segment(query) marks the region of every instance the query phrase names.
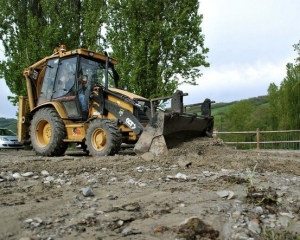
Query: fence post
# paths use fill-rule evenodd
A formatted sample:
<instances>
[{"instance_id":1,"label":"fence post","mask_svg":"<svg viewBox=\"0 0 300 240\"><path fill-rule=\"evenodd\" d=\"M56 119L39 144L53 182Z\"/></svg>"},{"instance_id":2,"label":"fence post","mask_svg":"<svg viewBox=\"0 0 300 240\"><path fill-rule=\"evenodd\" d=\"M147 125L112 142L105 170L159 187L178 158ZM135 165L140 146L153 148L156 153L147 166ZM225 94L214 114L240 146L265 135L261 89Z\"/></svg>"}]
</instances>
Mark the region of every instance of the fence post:
<instances>
[{"instance_id":1,"label":"fence post","mask_svg":"<svg viewBox=\"0 0 300 240\"><path fill-rule=\"evenodd\" d=\"M260 149L260 132L258 127L256 130L257 147L257 149Z\"/></svg>"},{"instance_id":2,"label":"fence post","mask_svg":"<svg viewBox=\"0 0 300 240\"><path fill-rule=\"evenodd\" d=\"M214 129L213 132L213 134L214 138L218 138L218 129Z\"/></svg>"}]
</instances>

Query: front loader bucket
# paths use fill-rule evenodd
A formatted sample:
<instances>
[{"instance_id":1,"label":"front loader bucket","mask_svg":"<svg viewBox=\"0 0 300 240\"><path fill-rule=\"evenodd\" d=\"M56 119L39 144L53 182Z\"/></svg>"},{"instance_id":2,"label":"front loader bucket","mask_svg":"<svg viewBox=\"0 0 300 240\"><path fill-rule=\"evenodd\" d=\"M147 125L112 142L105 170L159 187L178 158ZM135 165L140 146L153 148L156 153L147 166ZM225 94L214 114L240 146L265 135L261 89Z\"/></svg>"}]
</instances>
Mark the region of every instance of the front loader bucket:
<instances>
[{"instance_id":1,"label":"front loader bucket","mask_svg":"<svg viewBox=\"0 0 300 240\"><path fill-rule=\"evenodd\" d=\"M168 148L174 147L180 143L188 140L195 137L202 137L206 136L211 137L213 129L214 119L212 116L208 115L199 116L190 114L174 112L160 112L156 113L145 128L134 148L135 153L140 154L147 152L151 152L155 155L166 155L168 152Z\"/></svg>"}]
</instances>

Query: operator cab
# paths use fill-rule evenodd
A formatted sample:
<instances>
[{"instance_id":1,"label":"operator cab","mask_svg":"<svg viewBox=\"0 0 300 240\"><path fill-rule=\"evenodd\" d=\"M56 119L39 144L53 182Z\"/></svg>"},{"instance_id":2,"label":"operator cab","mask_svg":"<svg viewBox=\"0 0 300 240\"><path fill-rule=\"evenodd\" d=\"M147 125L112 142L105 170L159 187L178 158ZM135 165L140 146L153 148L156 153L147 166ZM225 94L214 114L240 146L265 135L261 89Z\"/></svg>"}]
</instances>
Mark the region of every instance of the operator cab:
<instances>
[{"instance_id":1,"label":"operator cab","mask_svg":"<svg viewBox=\"0 0 300 240\"><path fill-rule=\"evenodd\" d=\"M52 101L61 103L69 119L87 119L89 108L89 96L94 85L106 87L117 87L118 83L118 75L114 69L114 65L113 64L108 56L101 55L97 54L103 59L94 58L78 54L69 54L65 57L59 57L51 58L47 60L44 78L43 83L42 81L38 99L37 106ZM107 74L107 84L105 80ZM108 68L106 73L106 64Z\"/></svg>"}]
</instances>

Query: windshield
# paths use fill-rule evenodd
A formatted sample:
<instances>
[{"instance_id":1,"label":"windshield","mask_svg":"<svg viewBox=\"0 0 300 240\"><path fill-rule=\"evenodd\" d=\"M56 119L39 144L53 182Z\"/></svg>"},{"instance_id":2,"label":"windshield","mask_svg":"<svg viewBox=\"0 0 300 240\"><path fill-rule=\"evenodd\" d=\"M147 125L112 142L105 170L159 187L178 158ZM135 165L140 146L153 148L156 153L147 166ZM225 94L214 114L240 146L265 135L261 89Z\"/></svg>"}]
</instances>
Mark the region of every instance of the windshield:
<instances>
[{"instance_id":1,"label":"windshield","mask_svg":"<svg viewBox=\"0 0 300 240\"><path fill-rule=\"evenodd\" d=\"M79 75L87 76L88 81L90 81L91 85L92 86L96 84L98 85L105 86L105 62L101 61L93 60L83 57L81 57L79 72ZM116 87L115 76L116 73L113 68L113 65L111 65L108 70L108 86L111 87Z\"/></svg>"},{"instance_id":2,"label":"windshield","mask_svg":"<svg viewBox=\"0 0 300 240\"><path fill-rule=\"evenodd\" d=\"M16 136L16 134L11 131L12 130L6 129L0 129L0 135L5 136Z\"/></svg>"}]
</instances>

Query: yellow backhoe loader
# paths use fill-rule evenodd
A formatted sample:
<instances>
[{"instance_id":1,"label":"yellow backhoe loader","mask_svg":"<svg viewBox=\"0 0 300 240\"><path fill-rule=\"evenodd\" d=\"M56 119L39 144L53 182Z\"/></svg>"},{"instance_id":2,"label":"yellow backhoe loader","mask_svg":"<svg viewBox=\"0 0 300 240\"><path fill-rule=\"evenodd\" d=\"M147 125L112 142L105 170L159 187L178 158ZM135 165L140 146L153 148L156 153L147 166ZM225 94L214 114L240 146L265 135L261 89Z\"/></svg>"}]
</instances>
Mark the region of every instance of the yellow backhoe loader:
<instances>
[{"instance_id":1,"label":"yellow backhoe loader","mask_svg":"<svg viewBox=\"0 0 300 240\"><path fill-rule=\"evenodd\" d=\"M53 54L44 58L22 71L26 81L27 96L19 96L18 138L20 142L30 143L38 155L47 156L60 156L64 154L70 142L80 144L85 152L95 156L113 155L119 152L122 143L134 145L134 150L137 154L151 151L156 155L167 154L169 148L184 140L192 137L212 135L214 119L211 115L211 101L207 98L201 105L202 113L199 117L195 114L186 114L183 102L184 93L178 90L171 96L149 100L145 98L129 92L118 87L119 76L115 69L116 60L105 53L103 54L81 48L67 51L64 44L54 50ZM167 109L159 109L158 103L167 99L171 99L171 107Z\"/></svg>"}]
</instances>

